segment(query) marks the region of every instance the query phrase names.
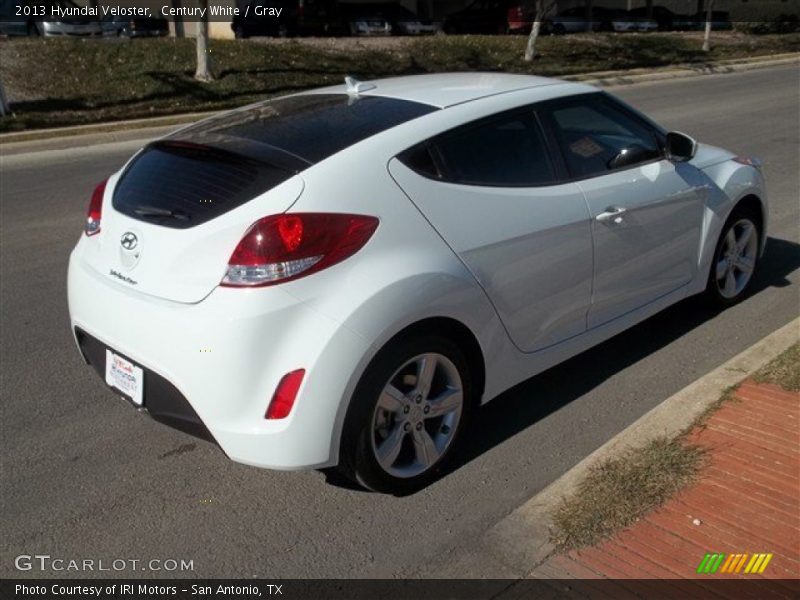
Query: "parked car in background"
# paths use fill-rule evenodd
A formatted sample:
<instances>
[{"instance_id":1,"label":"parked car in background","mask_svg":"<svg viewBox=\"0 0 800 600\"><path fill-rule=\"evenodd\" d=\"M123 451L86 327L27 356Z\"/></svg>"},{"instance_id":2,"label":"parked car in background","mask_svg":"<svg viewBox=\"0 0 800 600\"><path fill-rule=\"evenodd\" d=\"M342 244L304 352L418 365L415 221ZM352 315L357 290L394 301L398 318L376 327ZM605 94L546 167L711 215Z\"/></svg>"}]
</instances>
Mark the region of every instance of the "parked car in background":
<instances>
[{"instance_id":1,"label":"parked car in background","mask_svg":"<svg viewBox=\"0 0 800 600\"><path fill-rule=\"evenodd\" d=\"M664 31L668 31L673 29L675 19L679 16L668 8L661 6L652 6L652 15L648 14L648 7L641 7L633 9L629 12L630 15L639 18L649 18L655 21L658 25L658 29Z\"/></svg>"},{"instance_id":2,"label":"parked car in background","mask_svg":"<svg viewBox=\"0 0 800 600\"><path fill-rule=\"evenodd\" d=\"M630 32L649 32L658 30L659 26L655 20L644 17L638 17L627 11L615 11L610 16L606 22L611 25L603 28L619 33Z\"/></svg>"},{"instance_id":3,"label":"parked car in background","mask_svg":"<svg viewBox=\"0 0 800 600\"><path fill-rule=\"evenodd\" d=\"M691 15L675 15L673 22L673 30L679 30L697 31L705 29L707 14L704 12ZM722 11L712 11L711 20L713 30L728 30L732 29L732 24L730 20L730 13Z\"/></svg>"},{"instance_id":4,"label":"parked car in background","mask_svg":"<svg viewBox=\"0 0 800 600\"><path fill-rule=\"evenodd\" d=\"M525 34L530 33L535 17L535 12L531 5L511 4L507 10L507 32L511 34Z\"/></svg>"},{"instance_id":5,"label":"parked car in background","mask_svg":"<svg viewBox=\"0 0 800 600\"><path fill-rule=\"evenodd\" d=\"M108 15L102 19L101 24L103 35L107 36L130 37L157 37L169 35L169 25L167 20L162 18L134 18L119 16Z\"/></svg>"},{"instance_id":6,"label":"parked car in background","mask_svg":"<svg viewBox=\"0 0 800 600\"><path fill-rule=\"evenodd\" d=\"M397 3L386 3L382 5L382 13L388 20L392 28L392 32L396 35L430 35L442 32L442 26L441 22L420 17L410 10L403 6Z\"/></svg>"},{"instance_id":7,"label":"parked car in background","mask_svg":"<svg viewBox=\"0 0 800 600\"><path fill-rule=\"evenodd\" d=\"M337 36L347 33L346 23L343 21L339 3L334 0L295 0L240 0L237 5L240 9L240 15L233 18L231 25L235 37L239 39L256 36L289 37L308 35L315 36ZM269 8L280 9L280 17L275 17L265 14Z\"/></svg>"},{"instance_id":8,"label":"parked car in background","mask_svg":"<svg viewBox=\"0 0 800 600\"><path fill-rule=\"evenodd\" d=\"M19 7L29 6L26 0L0 0L0 35L11 36L17 36L38 35L39 32L33 19L30 17L17 14L20 12Z\"/></svg>"},{"instance_id":9,"label":"parked car in background","mask_svg":"<svg viewBox=\"0 0 800 600\"><path fill-rule=\"evenodd\" d=\"M101 37L103 32L100 20L93 16L70 16L58 18L49 16L35 23L36 29L39 34L49 37ZM49 14L52 6L58 6L64 9L81 9L82 5L77 4L71 0L48 0L44 3Z\"/></svg>"},{"instance_id":10,"label":"parked car in background","mask_svg":"<svg viewBox=\"0 0 800 600\"><path fill-rule=\"evenodd\" d=\"M392 34L393 29L389 17L386 12L386 8L389 4L380 4L342 3L340 9L345 23L350 35L357 36L388 36Z\"/></svg>"},{"instance_id":11,"label":"parked car in background","mask_svg":"<svg viewBox=\"0 0 800 600\"><path fill-rule=\"evenodd\" d=\"M449 34L503 34L509 32L509 14L520 4L516 2L509 2L505 0L476 0L465 8L450 14L445 17L443 24L443 30Z\"/></svg>"},{"instance_id":12,"label":"parked car in background","mask_svg":"<svg viewBox=\"0 0 800 600\"><path fill-rule=\"evenodd\" d=\"M594 18L590 21L586 18L586 9L581 6L565 10L554 16L546 20L544 28L546 32L558 35L596 30L600 28L600 22L598 10L593 10L593 14Z\"/></svg>"}]
</instances>

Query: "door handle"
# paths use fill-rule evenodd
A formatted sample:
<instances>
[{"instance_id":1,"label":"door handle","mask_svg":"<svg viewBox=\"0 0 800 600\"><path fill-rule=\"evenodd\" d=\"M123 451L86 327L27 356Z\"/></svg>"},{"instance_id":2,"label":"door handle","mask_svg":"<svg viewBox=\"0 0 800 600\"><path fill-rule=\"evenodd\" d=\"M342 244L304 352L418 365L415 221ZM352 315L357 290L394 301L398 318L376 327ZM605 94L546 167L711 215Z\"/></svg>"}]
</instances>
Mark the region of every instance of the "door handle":
<instances>
[{"instance_id":1,"label":"door handle","mask_svg":"<svg viewBox=\"0 0 800 600\"><path fill-rule=\"evenodd\" d=\"M623 216L627 211L625 207L612 206L596 216L596 220L599 222L609 224L607 223L620 224L623 220Z\"/></svg>"}]
</instances>

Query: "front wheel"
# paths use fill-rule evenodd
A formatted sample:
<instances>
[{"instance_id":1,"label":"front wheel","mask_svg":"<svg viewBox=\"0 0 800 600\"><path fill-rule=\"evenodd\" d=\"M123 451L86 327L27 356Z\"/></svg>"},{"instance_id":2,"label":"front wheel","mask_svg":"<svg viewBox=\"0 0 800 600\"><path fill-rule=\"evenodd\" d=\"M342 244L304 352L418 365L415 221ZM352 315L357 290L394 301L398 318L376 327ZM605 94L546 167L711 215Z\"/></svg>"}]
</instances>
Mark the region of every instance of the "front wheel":
<instances>
[{"instance_id":1,"label":"front wheel","mask_svg":"<svg viewBox=\"0 0 800 600\"><path fill-rule=\"evenodd\" d=\"M442 472L453 455L470 416L473 399L472 381L466 360L460 348L448 339L436 336L419 336L394 342L379 352L368 367L358 385L345 423L340 470L365 487L374 491L401 495L414 492L433 482Z\"/></svg>"},{"instance_id":2,"label":"front wheel","mask_svg":"<svg viewBox=\"0 0 800 600\"><path fill-rule=\"evenodd\" d=\"M757 216L750 210L735 210L724 226L716 248L707 286L706 294L712 303L720 307L727 307L740 301L745 295L750 285L758 263L761 233Z\"/></svg>"}]
</instances>

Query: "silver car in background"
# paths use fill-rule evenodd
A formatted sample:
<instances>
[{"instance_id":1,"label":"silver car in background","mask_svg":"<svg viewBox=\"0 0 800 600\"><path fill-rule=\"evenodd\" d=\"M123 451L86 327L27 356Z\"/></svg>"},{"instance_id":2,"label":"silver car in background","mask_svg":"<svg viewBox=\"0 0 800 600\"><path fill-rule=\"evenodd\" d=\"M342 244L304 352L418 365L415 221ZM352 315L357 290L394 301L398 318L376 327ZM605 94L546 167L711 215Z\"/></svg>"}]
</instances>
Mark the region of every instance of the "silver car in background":
<instances>
[{"instance_id":1,"label":"silver car in background","mask_svg":"<svg viewBox=\"0 0 800 600\"><path fill-rule=\"evenodd\" d=\"M39 34L48 37L68 36L73 37L98 37L103 35L103 29L101 23L95 16L71 16L57 17L53 16L45 20L35 23ZM82 7L71 0L49 0L45 5L52 16L51 7L59 7L64 10L78 9Z\"/></svg>"}]
</instances>

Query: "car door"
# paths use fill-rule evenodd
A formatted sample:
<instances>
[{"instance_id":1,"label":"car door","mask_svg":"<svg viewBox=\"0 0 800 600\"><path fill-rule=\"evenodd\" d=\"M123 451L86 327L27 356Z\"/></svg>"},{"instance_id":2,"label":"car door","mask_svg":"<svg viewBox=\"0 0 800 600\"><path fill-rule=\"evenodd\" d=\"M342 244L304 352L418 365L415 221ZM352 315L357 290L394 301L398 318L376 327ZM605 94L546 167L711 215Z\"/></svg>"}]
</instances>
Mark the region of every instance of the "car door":
<instances>
[{"instance_id":1,"label":"car door","mask_svg":"<svg viewBox=\"0 0 800 600\"><path fill-rule=\"evenodd\" d=\"M575 183L560 183L557 166L551 158L546 140L532 109L526 107L456 128L408 151L390 163L390 172L396 181L472 273L487 294L515 344L526 353L539 350L585 331L591 291L592 255L590 220L583 194Z\"/></svg>"},{"instance_id":2,"label":"car door","mask_svg":"<svg viewBox=\"0 0 800 600\"><path fill-rule=\"evenodd\" d=\"M558 141L566 167L586 197L592 220L594 247L594 282L588 326L592 328L628 313L686 285L697 271L703 208L708 190L705 177L689 163L674 163L666 158L663 148L662 133L645 120L604 94L588 94L549 104L545 114L545 121Z\"/></svg>"}]
</instances>

